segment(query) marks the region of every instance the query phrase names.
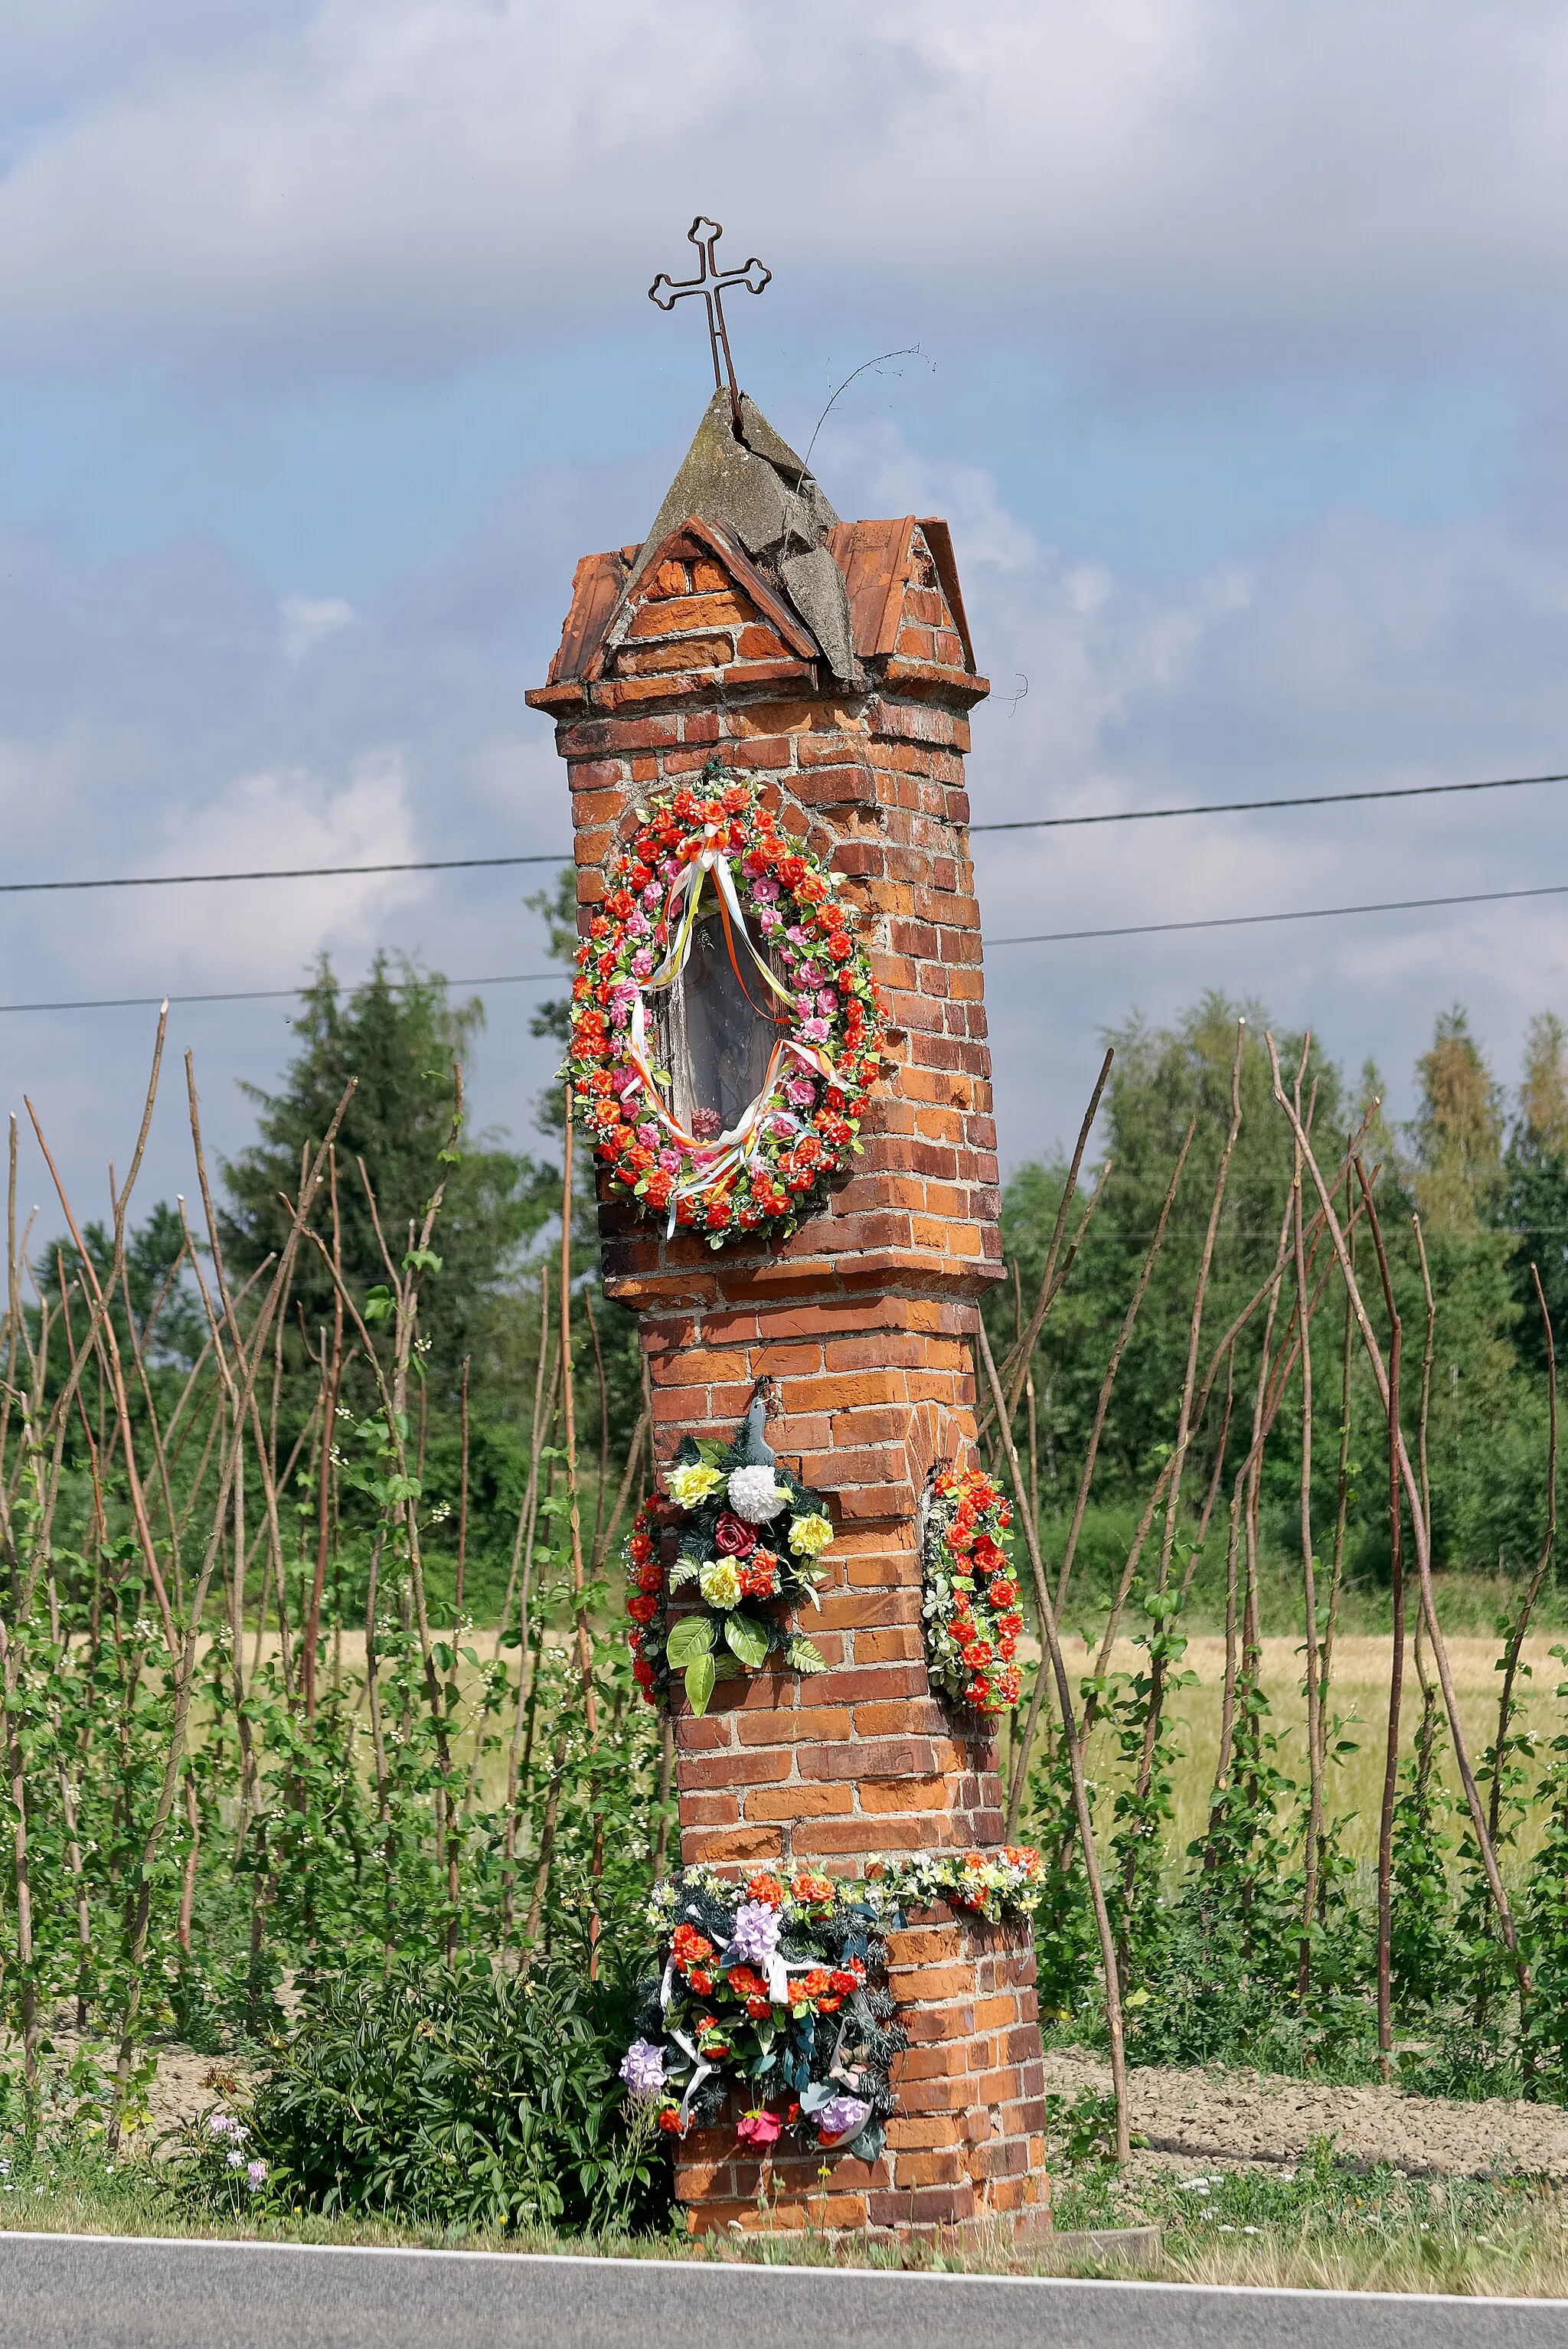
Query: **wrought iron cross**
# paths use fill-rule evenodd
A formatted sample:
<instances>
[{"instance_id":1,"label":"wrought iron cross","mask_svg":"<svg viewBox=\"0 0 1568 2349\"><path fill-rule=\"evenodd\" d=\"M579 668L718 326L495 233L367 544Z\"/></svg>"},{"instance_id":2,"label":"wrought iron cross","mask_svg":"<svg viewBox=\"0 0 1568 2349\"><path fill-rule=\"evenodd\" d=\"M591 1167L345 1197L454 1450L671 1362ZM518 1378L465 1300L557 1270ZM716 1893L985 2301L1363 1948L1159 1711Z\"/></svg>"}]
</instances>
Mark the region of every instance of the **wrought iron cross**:
<instances>
[{"instance_id":1,"label":"wrought iron cross","mask_svg":"<svg viewBox=\"0 0 1568 2349\"><path fill-rule=\"evenodd\" d=\"M717 388L725 389L727 378L733 419L738 429L741 421L740 398L722 306L722 293L744 285L752 295L759 295L770 282L771 272L754 256L741 269L725 270L718 265L715 247L723 232L720 224L699 215L687 232L688 239L697 249L701 264L698 274L691 280L676 281L661 272L649 290L649 298L664 311L671 311L677 300L692 294L705 298Z\"/></svg>"}]
</instances>

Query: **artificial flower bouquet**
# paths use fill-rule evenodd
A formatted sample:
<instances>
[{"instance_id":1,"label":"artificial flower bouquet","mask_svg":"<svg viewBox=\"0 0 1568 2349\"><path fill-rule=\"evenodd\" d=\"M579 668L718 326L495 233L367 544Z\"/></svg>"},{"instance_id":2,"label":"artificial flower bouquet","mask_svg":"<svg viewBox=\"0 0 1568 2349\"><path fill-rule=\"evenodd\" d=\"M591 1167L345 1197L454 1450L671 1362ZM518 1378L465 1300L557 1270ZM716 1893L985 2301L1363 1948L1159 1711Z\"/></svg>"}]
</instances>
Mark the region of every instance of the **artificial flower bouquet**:
<instances>
[{"instance_id":1,"label":"artificial flower bouquet","mask_svg":"<svg viewBox=\"0 0 1568 2349\"><path fill-rule=\"evenodd\" d=\"M761 1671L771 1654L799 1673L822 1671L824 1660L813 1642L761 1610L779 1602L815 1601L820 1558L834 1535L821 1501L778 1463L763 1439L763 1404L757 1401L732 1443L685 1437L666 1475L668 1503L651 1498L639 1509L624 1550L630 1639L636 1679L652 1702L665 1696L673 1672L680 1672L693 1713L703 1714L719 1679ZM682 1594L700 1604L670 1621L669 1599ZM667 1568L663 1554L673 1531L675 1557Z\"/></svg>"},{"instance_id":2,"label":"artificial flower bouquet","mask_svg":"<svg viewBox=\"0 0 1568 2349\"><path fill-rule=\"evenodd\" d=\"M995 1481L982 1470L944 1467L935 1474L923 1499L923 1613L930 1674L954 1702L988 1714L1009 1710L1020 1699L1021 1677L1015 1660L1024 1620L1018 1609L1019 1588L1011 1558L1011 1506Z\"/></svg>"},{"instance_id":3,"label":"artificial flower bouquet","mask_svg":"<svg viewBox=\"0 0 1568 2349\"><path fill-rule=\"evenodd\" d=\"M659 1971L645 1982L637 2035L622 2064L621 2075L632 2095L658 2100L660 2127L676 2137L716 2118L732 2090L748 2102L736 2127L739 2143L763 2148L782 2137L870 2161L881 2152L894 2100L889 2083L890 2062L908 2039L893 2022L893 2002L879 1981L887 1960L882 1930L900 1921L896 1902L885 1884L795 1871L759 1870L739 1884L695 1867L656 1886L646 1916L658 1940Z\"/></svg>"}]
</instances>

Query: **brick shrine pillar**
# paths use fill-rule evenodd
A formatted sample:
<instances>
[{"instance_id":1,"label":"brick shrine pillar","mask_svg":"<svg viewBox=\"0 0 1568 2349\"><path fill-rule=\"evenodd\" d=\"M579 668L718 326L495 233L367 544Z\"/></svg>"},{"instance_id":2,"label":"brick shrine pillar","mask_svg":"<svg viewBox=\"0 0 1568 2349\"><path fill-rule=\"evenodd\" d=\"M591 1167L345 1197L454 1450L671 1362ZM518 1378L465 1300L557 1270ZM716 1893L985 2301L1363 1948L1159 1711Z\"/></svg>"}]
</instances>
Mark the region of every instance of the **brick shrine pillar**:
<instances>
[{"instance_id":1,"label":"brick shrine pillar","mask_svg":"<svg viewBox=\"0 0 1568 2349\"><path fill-rule=\"evenodd\" d=\"M916 1506L933 1461L968 1454L975 1437L970 1338L982 1292L1001 1273L995 1141L965 775L969 709L989 688L976 672L946 524L913 517L844 524L748 400L743 444L717 397L645 544L583 559L550 681L527 698L553 719L573 794L580 913L585 926L607 889L603 874L645 792L690 778L716 750L734 771L763 776L779 823L843 873L889 1015L892 1067L863 1120L857 1170L784 1246L706 1242L641 1219L624 1195L602 1200L601 1234L608 1292L638 1312L662 1464L685 1434L730 1436L762 1378L777 1382L768 1440L830 1505L837 1530L817 1610L802 1620L830 1668L807 1680L783 1670L719 1685L700 1721L674 1685L682 1859L733 1869L790 1862L852 1874L878 1856L997 1844L1004 1825L993 1738L984 1721L934 1698L924 1664ZM818 2153L758 2160L735 2144L732 2126L695 2133L676 2153L676 2190L698 2227L754 2225L765 2172L778 2225L950 2227L1001 2215L1049 2225L1043 2158L1043 2075L1027 1930L987 1926L939 1907L891 1938L890 1982L912 2043L892 2075L901 2105L875 2165L837 2158L824 2190Z\"/></svg>"}]
</instances>

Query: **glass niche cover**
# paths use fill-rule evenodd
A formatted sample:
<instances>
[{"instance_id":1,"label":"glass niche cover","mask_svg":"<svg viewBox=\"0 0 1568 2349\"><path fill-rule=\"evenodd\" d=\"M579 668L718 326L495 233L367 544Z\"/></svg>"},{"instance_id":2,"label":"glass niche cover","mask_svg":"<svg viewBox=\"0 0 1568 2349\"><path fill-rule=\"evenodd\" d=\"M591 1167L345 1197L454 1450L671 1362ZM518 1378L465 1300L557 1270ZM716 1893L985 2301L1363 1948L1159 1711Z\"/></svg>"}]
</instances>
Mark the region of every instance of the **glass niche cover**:
<instances>
[{"instance_id":1,"label":"glass niche cover","mask_svg":"<svg viewBox=\"0 0 1568 2349\"><path fill-rule=\"evenodd\" d=\"M779 1025L750 999L767 992L761 974L752 968L743 987L717 905L710 905L693 925L686 959L671 988L651 998L661 1062L671 1077L669 1107L676 1123L698 1142L713 1142L738 1126L764 1090ZM748 959L743 941L736 939L737 954Z\"/></svg>"}]
</instances>

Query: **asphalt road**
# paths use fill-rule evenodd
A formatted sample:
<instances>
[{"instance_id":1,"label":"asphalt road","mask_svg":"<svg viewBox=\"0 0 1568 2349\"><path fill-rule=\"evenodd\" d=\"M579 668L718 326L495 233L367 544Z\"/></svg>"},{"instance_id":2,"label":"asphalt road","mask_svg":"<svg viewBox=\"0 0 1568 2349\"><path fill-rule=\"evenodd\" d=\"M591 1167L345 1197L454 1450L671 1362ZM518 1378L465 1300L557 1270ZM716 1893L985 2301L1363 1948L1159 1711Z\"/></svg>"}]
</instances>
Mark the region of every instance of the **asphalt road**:
<instances>
[{"instance_id":1,"label":"asphalt road","mask_svg":"<svg viewBox=\"0 0 1568 2349\"><path fill-rule=\"evenodd\" d=\"M407 2252L0 2233L0 2341L8 2349L1565 2349L1568 2303L1088 2282L480 2254Z\"/></svg>"}]
</instances>

